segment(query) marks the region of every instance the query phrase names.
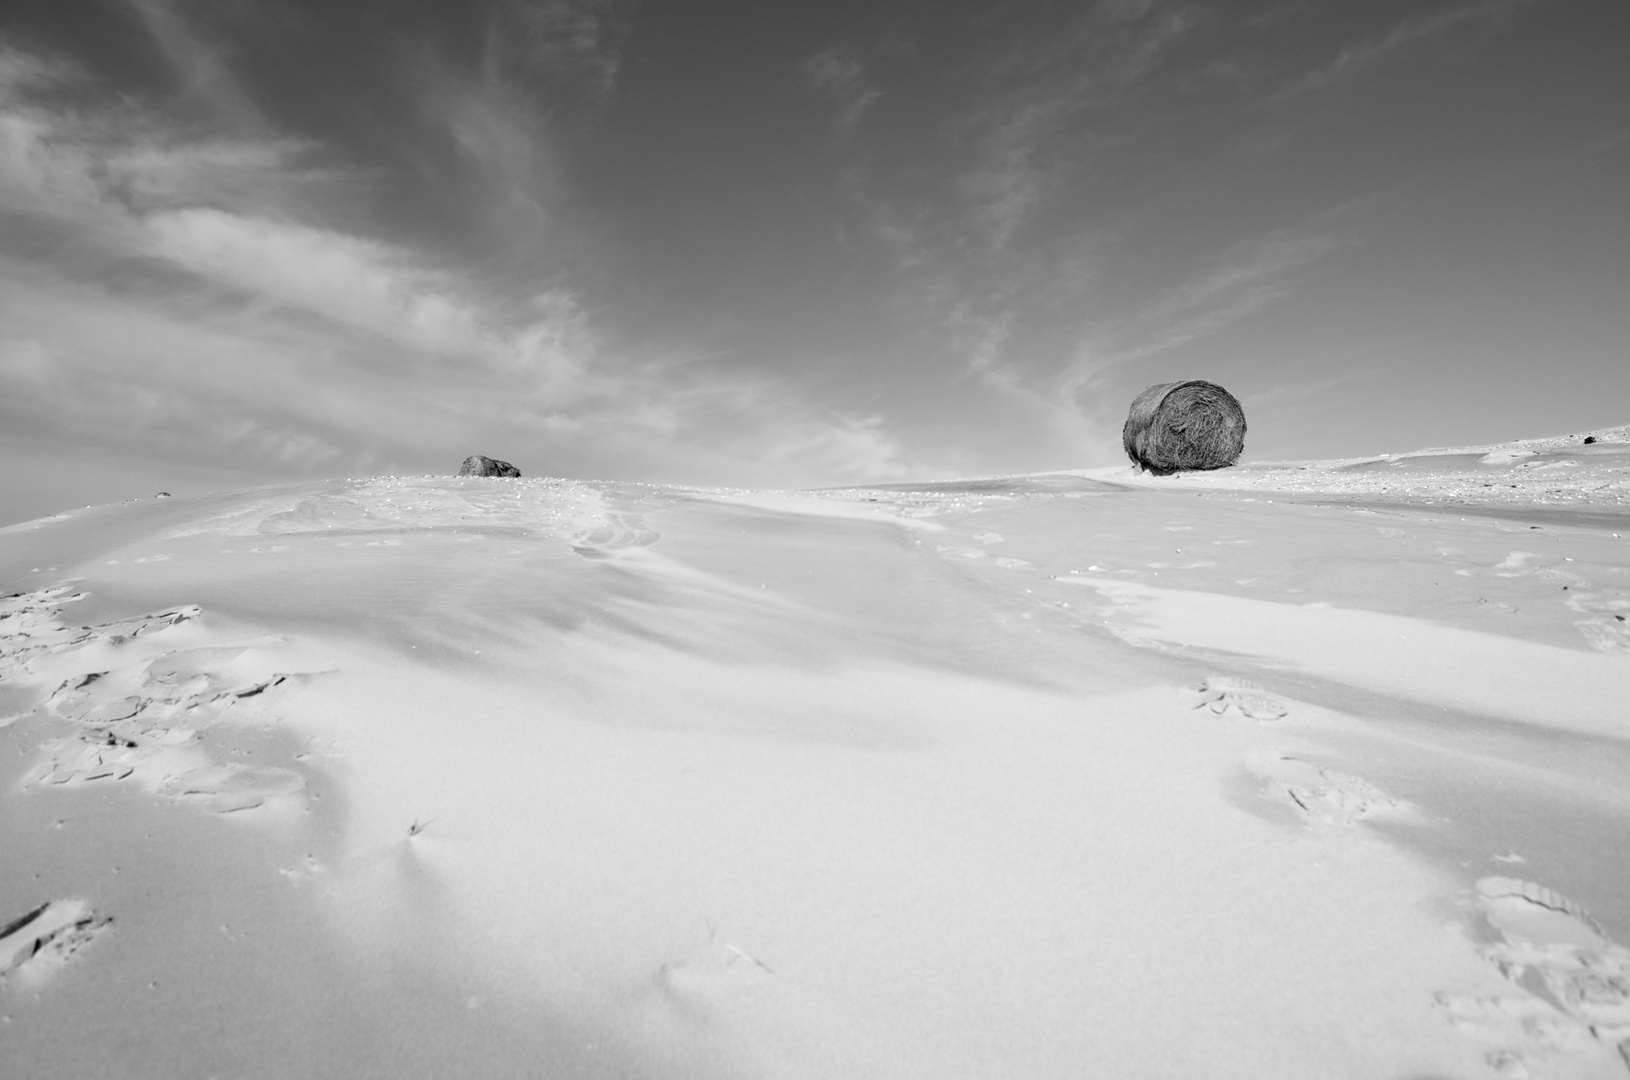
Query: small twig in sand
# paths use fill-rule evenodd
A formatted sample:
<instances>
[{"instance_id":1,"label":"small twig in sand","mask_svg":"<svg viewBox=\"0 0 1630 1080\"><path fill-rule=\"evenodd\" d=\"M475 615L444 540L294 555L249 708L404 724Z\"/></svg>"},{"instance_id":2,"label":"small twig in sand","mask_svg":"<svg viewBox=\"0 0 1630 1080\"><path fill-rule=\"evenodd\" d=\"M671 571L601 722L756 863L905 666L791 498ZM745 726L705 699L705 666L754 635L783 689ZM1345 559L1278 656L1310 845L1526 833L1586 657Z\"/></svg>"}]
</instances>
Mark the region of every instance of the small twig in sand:
<instances>
[{"instance_id":1,"label":"small twig in sand","mask_svg":"<svg viewBox=\"0 0 1630 1080\"><path fill-rule=\"evenodd\" d=\"M770 974L774 975L775 973L768 965L739 948L729 943L725 943L725 947L729 952L750 962Z\"/></svg>"}]
</instances>

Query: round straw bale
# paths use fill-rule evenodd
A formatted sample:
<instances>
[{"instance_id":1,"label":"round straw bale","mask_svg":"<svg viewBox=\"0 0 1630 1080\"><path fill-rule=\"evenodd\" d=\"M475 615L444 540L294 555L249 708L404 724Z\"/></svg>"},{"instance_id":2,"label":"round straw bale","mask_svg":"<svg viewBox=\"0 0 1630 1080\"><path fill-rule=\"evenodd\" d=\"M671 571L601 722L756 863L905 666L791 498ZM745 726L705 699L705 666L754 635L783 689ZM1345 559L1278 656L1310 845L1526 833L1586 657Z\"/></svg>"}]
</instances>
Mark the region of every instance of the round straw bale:
<instances>
[{"instance_id":1,"label":"round straw bale","mask_svg":"<svg viewBox=\"0 0 1630 1080\"><path fill-rule=\"evenodd\" d=\"M1123 430L1123 445L1132 463L1151 473L1162 476L1181 471L1218 469L1235 465L1243 449L1246 423L1240 403L1222 387L1199 379L1152 385L1137 396L1132 403Z\"/></svg>"}]
</instances>

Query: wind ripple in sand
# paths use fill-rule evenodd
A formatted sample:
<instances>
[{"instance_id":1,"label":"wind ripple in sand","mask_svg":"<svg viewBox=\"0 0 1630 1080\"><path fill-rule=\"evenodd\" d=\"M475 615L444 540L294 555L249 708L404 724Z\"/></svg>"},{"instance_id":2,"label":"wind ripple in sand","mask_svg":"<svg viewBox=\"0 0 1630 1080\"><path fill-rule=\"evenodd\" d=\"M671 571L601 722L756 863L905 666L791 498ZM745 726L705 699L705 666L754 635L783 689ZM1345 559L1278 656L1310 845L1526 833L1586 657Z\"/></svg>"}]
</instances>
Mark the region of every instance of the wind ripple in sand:
<instances>
[{"instance_id":1,"label":"wind ripple in sand","mask_svg":"<svg viewBox=\"0 0 1630 1080\"><path fill-rule=\"evenodd\" d=\"M573 551L587 559L610 559L626 548L647 546L659 540L659 534L644 528L641 518L632 515L606 514L603 520L594 528L573 538Z\"/></svg>"},{"instance_id":2,"label":"wind ripple in sand","mask_svg":"<svg viewBox=\"0 0 1630 1080\"><path fill-rule=\"evenodd\" d=\"M1630 950L1613 943L1581 905L1538 883L1491 875L1476 882L1476 900L1499 939L1481 948L1482 954L1514 985L1515 993L1484 997L1439 994L1436 999L1456 1026L1492 1044L1485 1058L1499 1076L1519 1078L1553 1075L1609 1075L1614 1057L1630 1071Z\"/></svg>"},{"instance_id":3,"label":"wind ripple in sand","mask_svg":"<svg viewBox=\"0 0 1630 1080\"><path fill-rule=\"evenodd\" d=\"M384 531L466 527L523 529L532 533L564 537L579 528L583 519L595 517L602 496L588 485L568 480L541 478L510 479L419 477L379 477L370 479L331 482L318 491L275 498L198 521L165 536L170 539L209 533L232 536L338 535Z\"/></svg>"}]
</instances>

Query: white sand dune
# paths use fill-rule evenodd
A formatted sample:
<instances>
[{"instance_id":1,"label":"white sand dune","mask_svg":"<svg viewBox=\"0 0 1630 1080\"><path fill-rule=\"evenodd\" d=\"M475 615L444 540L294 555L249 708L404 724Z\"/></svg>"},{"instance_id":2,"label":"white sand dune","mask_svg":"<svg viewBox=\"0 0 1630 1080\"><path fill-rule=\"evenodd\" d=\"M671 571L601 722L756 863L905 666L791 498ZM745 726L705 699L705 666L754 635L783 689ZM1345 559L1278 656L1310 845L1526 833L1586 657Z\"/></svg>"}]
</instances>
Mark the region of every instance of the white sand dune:
<instances>
[{"instance_id":1,"label":"white sand dune","mask_svg":"<svg viewBox=\"0 0 1630 1080\"><path fill-rule=\"evenodd\" d=\"M0 1075L23 1077L1390 1077L1630 1076L1630 527L1630 447L1604 441L1553 497L1522 450L1436 451L1391 464L1299 463L1156 481L1123 471L791 494L544 481L396 477L99 507L0 530L0 853Z\"/></svg>"}]
</instances>

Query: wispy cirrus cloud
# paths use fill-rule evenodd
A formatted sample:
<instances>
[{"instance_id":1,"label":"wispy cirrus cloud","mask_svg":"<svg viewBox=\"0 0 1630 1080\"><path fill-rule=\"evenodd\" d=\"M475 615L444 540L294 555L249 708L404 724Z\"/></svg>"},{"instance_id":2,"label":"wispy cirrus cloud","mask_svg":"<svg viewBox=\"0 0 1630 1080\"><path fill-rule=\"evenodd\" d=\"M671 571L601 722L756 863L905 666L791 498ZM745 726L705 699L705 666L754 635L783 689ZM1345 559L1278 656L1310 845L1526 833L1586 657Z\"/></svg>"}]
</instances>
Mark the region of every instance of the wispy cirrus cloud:
<instances>
[{"instance_id":1,"label":"wispy cirrus cloud","mask_svg":"<svg viewBox=\"0 0 1630 1080\"><path fill-rule=\"evenodd\" d=\"M840 133L848 133L858 124L866 112L883 96L882 91L869 84L865 68L858 50L853 46L828 48L805 59L802 66L804 75L810 87L828 97L836 107L832 125Z\"/></svg>"},{"instance_id":2,"label":"wispy cirrus cloud","mask_svg":"<svg viewBox=\"0 0 1630 1080\"><path fill-rule=\"evenodd\" d=\"M185 18L175 0L124 0L145 30L174 75L180 97L193 109L227 119L239 125L259 125L262 117L232 74L220 51L198 35Z\"/></svg>"},{"instance_id":3,"label":"wispy cirrus cloud","mask_svg":"<svg viewBox=\"0 0 1630 1080\"><path fill-rule=\"evenodd\" d=\"M1126 126L1134 121L1133 106L1143 107L1141 85L1161 67L1169 52L1203 21L1199 10L1189 6L1113 0L1081 13L1044 39L1026 33L996 57L984 74L981 101L956 121L959 136L972 152L956 179L959 209L975 223L987 249L997 254L1013 244L1038 211L1095 171L1095 158L1102 158L1124 139Z\"/></svg>"},{"instance_id":4,"label":"wispy cirrus cloud","mask_svg":"<svg viewBox=\"0 0 1630 1080\"><path fill-rule=\"evenodd\" d=\"M1468 23L1483 22L1498 22L1530 4L1533 0L1479 0L1475 2L1409 17L1394 24L1383 34L1343 47L1333 59L1282 89L1275 97L1282 99L1322 89L1381 64L1395 54L1417 43Z\"/></svg>"},{"instance_id":5,"label":"wispy cirrus cloud","mask_svg":"<svg viewBox=\"0 0 1630 1080\"><path fill-rule=\"evenodd\" d=\"M1022 404L1065 445L1078 445L1084 452L1109 453L1128 391L1142 384L1136 370L1223 331L1291 294L1318 265L1353 241L1316 224L1304 230L1281 230L1242 239L1146 301L1122 307L1096 320L1063 350L1064 358L1054 363L1039 363L1014 351L1013 340L1018 317L1012 310L983 314L960 312L958 324L971 371L983 384Z\"/></svg>"},{"instance_id":6,"label":"wispy cirrus cloud","mask_svg":"<svg viewBox=\"0 0 1630 1080\"><path fill-rule=\"evenodd\" d=\"M1348 241L1325 231L1280 230L1240 240L1221 253L1210 267L1205 267L1137 310L1120 334L1113 363L1124 363L1165 352L1211 334L1257 312L1291 292L1301 273L1313 264L1347 245Z\"/></svg>"},{"instance_id":7,"label":"wispy cirrus cloud","mask_svg":"<svg viewBox=\"0 0 1630 1080\"><path fill-rule=\"evenodd\" d=\"M926 334L940 336L960 363L960 374L1014 398L1045 395L1063 359L1038 356L1030 338L1035 325L1057 323L1057 307L1091 286L1128 224L1118 210L1106 205L1082 214L1086 193L1108 182L1118 156L1142 119L1150 80L1206 19L1196 6L1144 0L1111 0L1049 22L1040 33L1032 21L1016 23L1010 40L1002 42L1003 21L993 17L991 50L968 72L973 94L952 104L940 125L952 161L927 194L908 201L887 195L891 177L870 175L857 165L844 190L867 232L892 261L896 280L896 306Z\"/></svg>"},{"instance_id":8,"label":"wispy cirrus cloud","mask_svg":"<svg viewBox=\"0 0 1630 1080\"><path fill-rule=\"evenodd\" d=\"M1108 71L1109 77L1122 84L1134 83L1151 75L1159 68L1170 50L1202 23L1204 16L1202 9L1196 6L1180 5L1155 12L1153 3L1109 4L1101 9L1112 22L1137 26L1138 30L1129 39Z\"/></svg>"},{"instance_id":9,"label":"wispy cirrus cloud","mask_svg":"<svg viewBox=\"0 0 1630 1080\"><path fill-rule=\"evenodd\" d=\"M488 81L516 80L536 88L544 100L545 115L555 120L579 117L596 118L614 96L622 63L622 46L629 27L631 0L511 0L498 8L489 27L484 69Z\"/></svg>"}]
</instances>

